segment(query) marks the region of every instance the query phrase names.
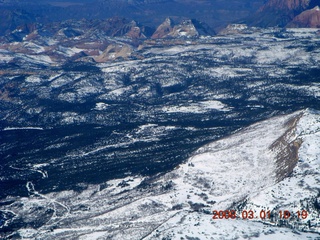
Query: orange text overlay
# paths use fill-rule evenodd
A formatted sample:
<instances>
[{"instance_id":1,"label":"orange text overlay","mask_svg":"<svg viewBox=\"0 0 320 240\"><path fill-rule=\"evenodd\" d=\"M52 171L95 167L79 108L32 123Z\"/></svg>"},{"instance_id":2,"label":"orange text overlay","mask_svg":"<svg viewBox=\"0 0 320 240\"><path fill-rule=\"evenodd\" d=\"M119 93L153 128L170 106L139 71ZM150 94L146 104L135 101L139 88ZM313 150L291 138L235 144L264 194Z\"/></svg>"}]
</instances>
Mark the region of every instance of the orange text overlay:
<instances>
[{"instance_id":1,"label":"orange text overlay","mask_svg":"<svg viewBox=\"0 0 320 240\"><path fill-rule=\"evenodd\" d=\"M269 219L273 218L282 219L288 219L292 217L295 217L301 219L306 219L308 216L308 212L305 210L303 210L295 212L291 212L287 210L282 210L277 212L268 210L261 210L257 212L252 210L244 210L239 213L235 210L214 210L212 219L216 220L217 219L248 219Z\"/></svg>"}]
</instances>

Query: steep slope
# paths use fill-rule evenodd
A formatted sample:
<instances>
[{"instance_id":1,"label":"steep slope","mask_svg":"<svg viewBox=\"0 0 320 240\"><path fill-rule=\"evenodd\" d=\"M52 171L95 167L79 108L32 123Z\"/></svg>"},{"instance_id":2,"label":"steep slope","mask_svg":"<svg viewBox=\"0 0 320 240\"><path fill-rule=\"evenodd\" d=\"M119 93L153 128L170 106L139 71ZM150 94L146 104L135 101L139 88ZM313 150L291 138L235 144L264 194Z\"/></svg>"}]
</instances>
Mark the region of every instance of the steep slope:
<instances>
[{"instance_id":1,"label":"steep slope","mask_svg":"<svg viewBox=\"0 0 320 240\"><path fill-rule=\"evenodd\" d=\"M170 18L166 18L164 22L158 26L158 27L151 37L152 38L156 39L158 38L162 38L166 36L172 32L173 30L173 23L171 19Z\"/></svg>"},{"instance_id":2,"label":"steep slope","mask_svg":"<svg viewBox=\"0 0 320 240\"><path fill-rule=\"evenodd\" d=\"M307 10L303 12L294 18L287 26L287 27L298 28L320 28L320 10L319 6L316 7L310 10Z\"/></svg>"},{"instance_id":3,"label":"steep slope","mask_svg":"<svg viewBox=\"0 0 320 240\"><path fill-rule=\"evenodd\" d=\"M251 209L258 212L262 209L271 210L275 213L270 219L266 219L266 222L300 230L309 231L314 231L319 233L320 219L320 167L320 150L319 146L320 136L320 119L318 111L307 110L297 124L296 131L296 135L301 139L301 145L298 154L299 159L296 166L293 170L292 174L278 183L263 190L248 198L243 205L238 207L241 209ZM283 219L279 213L285 210L290 213L289 219Z\"/></svg>"},{"instance_id":4,"label":"steep slope","mask_svg":"<svg viewBox=\"0 0 320 240\"><path fill-rule=\"evenodd\" d=\"M188 160L188 164L182 167L185 173L184 182L188 182L192 187L200 189L204 189L212 201L216 202L215 207L219 209L227 209L234 203L242 200L252 193L257 192L266 187L274 184L290 174L297 161L297 152L298 148L290 146L295 144L296 140L295 131L296 124L302 113L296 113L292 115L270 119L269 121L256 124L244 129L228 138L217 141L207 145L196 151L195 156Z\"/></svg>"},{"instance_id":5,"label":"steep slope","mask_svg":"<svg viewBox=\"0 0 320 240\"><path fill-rule=\"evenodd\" d=\"M247 24L252 26L267 27L278 26L282 27L286 26L289 22L293 20L293 18L304 11L315 7L318 2L314 0L269 0L266 4L261 7L253 16L248 18L246 21Z\"/></svg>"}]
</instances>

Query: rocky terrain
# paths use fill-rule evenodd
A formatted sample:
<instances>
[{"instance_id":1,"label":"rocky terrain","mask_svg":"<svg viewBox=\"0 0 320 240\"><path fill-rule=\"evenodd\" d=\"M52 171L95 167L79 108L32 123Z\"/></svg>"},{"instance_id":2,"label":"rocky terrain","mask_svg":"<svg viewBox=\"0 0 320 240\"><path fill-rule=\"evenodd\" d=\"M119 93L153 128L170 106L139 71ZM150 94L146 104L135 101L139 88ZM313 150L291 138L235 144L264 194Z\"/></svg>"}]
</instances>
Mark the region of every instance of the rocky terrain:
<instances>
[{"instance_id":1,"label":"rocky terrain","mask_svg":"<svg viewBox=\"0 0 320 240\"><path fill-rule=\"evenodd\" d=\"M200 34L210 35L210 30L203 24L199 22L190 20L184 20L180 23L174 23L171 19L167 18L164 23L159 26L157 30L153 32L146 27L141 25L134 21L130 21L123 18L116 17L104 20L93 20L69 21L46 24L25 24L20 26L16 29L2 37L2 44L0 47L9 60L11 55L20 56L25 55L29 57L39 58L50 64L57 64L61 65L61 63L82 61L83 62L106 62L118 59L140 58L137 50L143 48L146 44L152 44L152 42L144 41L148 39L170 39L173 41L166 44L174 44L185 39L195 39L200 37ZM18 59L14 58L7 61L17 63Z\"/></svg>"}]
</instances>

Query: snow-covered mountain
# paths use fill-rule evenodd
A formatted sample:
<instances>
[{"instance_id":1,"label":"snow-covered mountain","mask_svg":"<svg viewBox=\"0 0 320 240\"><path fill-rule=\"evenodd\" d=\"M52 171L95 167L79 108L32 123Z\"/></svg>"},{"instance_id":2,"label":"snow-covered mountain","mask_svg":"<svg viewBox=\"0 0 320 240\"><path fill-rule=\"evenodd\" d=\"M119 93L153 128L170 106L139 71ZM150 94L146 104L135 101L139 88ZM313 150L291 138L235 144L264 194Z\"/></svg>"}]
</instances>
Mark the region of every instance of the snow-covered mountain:
<instances>
[{"instance_id":1,"label":"snow-covered mountain","mask_svg":"<svg viewBox=\"0 0 320 240\"><path fill-rule=\"evenodd\" d=\"M198 149L187 161L168 173L150 178L134 177L109 181L104 184L87 186L85 190L77 192L72 190L45 194L38 193L36 186L30 182L26 183L30 196L26 198L8 197L5 201L13 202L3 212L8 215L13 215L24 222L34 222L36 218L45 223L35 228L30 226L17 230L16 234L28 239L59 239L63 238L96 239L102 238L119 239L231 239L239 238L278 239L319 239L320 227L319 187L320 181L319 159L320 153L320 111L306 110L287 115L275 117L243 129L230 136L208 144ZM233 219L212 219L214 210L235 210L237 217ZM244 219L243 211L252 211L254 215L253 219ZM281 218L280 211L287 211L291 213L291 217L287 219ZM272 217L261 218L261 211L271 211ZM302 215L303 210L307 212L307 216ZM297 212L302 212L298 217Z\"/></svg>"}]
</instances>

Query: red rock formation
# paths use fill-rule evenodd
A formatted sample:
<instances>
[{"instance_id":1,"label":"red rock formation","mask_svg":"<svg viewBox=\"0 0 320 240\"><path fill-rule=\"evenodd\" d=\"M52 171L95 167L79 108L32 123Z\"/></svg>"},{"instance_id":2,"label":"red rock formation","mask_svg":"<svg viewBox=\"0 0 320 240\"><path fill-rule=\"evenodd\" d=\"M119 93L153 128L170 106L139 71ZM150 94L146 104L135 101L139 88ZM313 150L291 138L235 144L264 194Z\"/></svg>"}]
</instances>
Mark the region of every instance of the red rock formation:
<instances>
[{"instance_id":1,"label":"red rock formation","mask_svg":"<svg viewBox=\"0 0 320 240\"><path fill-rule=\"evenodd\" d=\"M268 0L266 4L261 7L254 16L247 18L249 19L245 22L249 25L254 26L266 27L277 26L284 27L290 22L298 15L303 12L316 6L316 4L319 4L318 0Z\"/></svg>"},{"instance_id":2,"label":"red rock formation","mask_svg":"<svg viewBox=\"0 0 320 240\"><path fill-rule=\"evenodd\" d=\"M294 18L287 26L288 27L308 28L320 28L320 9L318 6L310 10L307 10L303 12Z\"/></svg>"},{"instance_id":3,"label":"red rock formation","mask_svg":"<svg viewBox=\"0 0 320 240\"><path fill-rule=\"evenodd\" d=\"M193 20L185 20L180 23L181 24L174 25L171 19L167 18L157 29L155 33L153 34L151 38L155 39L162 38L166 38L187 37L195 37L199 36L199 34L197 30L192 21Z\"/></svg>"},{"instance_id":4,"label":"red rock formation","mask_svg":"<svg viewBox=\"0 0 320 240\"><path fill-rule=\"evenodd\" d=\"M162 38L166 37L166 36L172 32L173 28L173 23L171 19L170 18L166 18L166 20L160 25L152 36L151 38L155 39Z\"/></svg>"}]
</instances>

